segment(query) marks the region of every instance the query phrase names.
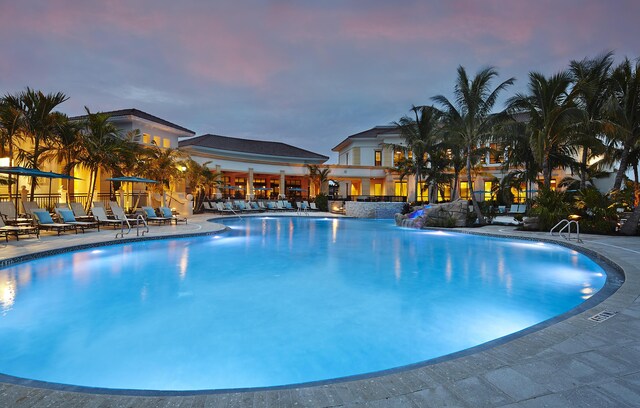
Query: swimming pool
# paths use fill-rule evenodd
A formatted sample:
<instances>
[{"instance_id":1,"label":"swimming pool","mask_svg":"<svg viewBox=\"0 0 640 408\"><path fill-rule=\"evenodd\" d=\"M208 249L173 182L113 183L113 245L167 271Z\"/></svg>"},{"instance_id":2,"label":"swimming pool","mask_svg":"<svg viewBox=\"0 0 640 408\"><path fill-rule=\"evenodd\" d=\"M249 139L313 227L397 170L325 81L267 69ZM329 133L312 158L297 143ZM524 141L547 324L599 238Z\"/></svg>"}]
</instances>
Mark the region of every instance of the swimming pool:
<instances>
[{"instance_id":1,"label":"swimming pool","mask_svg":"<svg viewBox=\"0 0 640 408\"><path fill-rule=\"evenodd\" d=\"M233 230L220 235L121 244L48 257L0 270L0 282L6 282L0 305L0 372L14 376L67 384L109 388L175 390L239 388L291 384L363 374L419 362L465 349L525 328L572 309L601 289L607 276L592 260L570 249L548 244L443 232L401 229L386 221L282 217L224 220Z\"/></svg>"}]
</instances>

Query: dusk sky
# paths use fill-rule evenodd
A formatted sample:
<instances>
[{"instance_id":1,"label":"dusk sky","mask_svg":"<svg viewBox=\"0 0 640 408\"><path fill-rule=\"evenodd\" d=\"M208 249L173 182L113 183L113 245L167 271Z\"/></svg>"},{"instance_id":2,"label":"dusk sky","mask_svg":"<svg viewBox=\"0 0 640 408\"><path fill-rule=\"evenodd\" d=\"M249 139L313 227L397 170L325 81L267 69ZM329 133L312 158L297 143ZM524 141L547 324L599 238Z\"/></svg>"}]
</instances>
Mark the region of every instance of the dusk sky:
<instances>
[{"instance_id":1,"label":"dusk sky","mask_svg":"<svg viewBox=\"0 0 640 408\"><path fill-rule=\"evenodd\" d=\"M441 93L450 98L458 65L463 65L471 75L489 64L497 67L501 81L513 76L518 80L508 93L525 90L528 71L536 70L549 75L567 66L570 61L614 50L617 63L627 56L634 59L640 56L640 0L570 0L540 1L499 0L407 1L186 1L146 0L142 1L0 0L0 93L14 93L30 87L47 92L63 92L71 98L59 108L70 116L82 114L84 105L95 111L136 108L196 131L197 135L208 133L254 139L280 141L336 158L330 149L351 134L398 120L413 105L430 104L430 97Z\"/></svg>"}]
</instances>

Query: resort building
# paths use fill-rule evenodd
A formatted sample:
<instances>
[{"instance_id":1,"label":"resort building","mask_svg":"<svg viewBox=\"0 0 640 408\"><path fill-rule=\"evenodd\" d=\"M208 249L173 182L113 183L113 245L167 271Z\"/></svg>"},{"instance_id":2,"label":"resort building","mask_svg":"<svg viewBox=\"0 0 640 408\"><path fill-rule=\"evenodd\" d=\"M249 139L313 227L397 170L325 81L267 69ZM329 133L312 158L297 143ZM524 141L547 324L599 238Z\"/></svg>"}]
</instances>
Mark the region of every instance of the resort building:
<instances>
[{"instance_id":1,"label":"resort building","mask_svg":"<svg viewBox=\"0 0 640 408\"><path fill-rule=\"evenodd\" d=\"M208 134L179 141L180 150L189 154L193 159L201 164L207 163L216 173L221 174L222 185L209 193L217 198L232 196L251 198L269 198L307 196L310 190L308 165L322 165L329 157L298 148L284 143L267 141L243 139L217 135Z\"/></svg>"},{"instance_id":2,"label":"resort building","mask_svg":"<svg viewBox=\"0 0 640 408\"><path fill-rule=\"evenodd\" d=\"M434 201L426 184L416 191L414 175L401 178L396 166L401 158L411 158L411 152L406 152L404 139L396 126L377 126L368 130L349 136L331 150L338 153L338 164L328 166L331 170L331 179L340 184L340 196L364 200L374 200L406 198L410 201ZM475 166L472 174L473 186L478 201L492 200L492 191L506 175L503 169L503 155L487 153L479 166ZM448 201L459 197L470 199L470 191L465 170L460 175L457 188L457 197L451 197L451 185L439 186L441 190L438 194L438 201ZM523 184L511 189L516 203L524 203L527 196L531 197L538 186ZM564 169L554 169L552 176L552 187L569 174ZM486 145L494 151L502 150L496 143Z\"/></svg>"}]
</instances>

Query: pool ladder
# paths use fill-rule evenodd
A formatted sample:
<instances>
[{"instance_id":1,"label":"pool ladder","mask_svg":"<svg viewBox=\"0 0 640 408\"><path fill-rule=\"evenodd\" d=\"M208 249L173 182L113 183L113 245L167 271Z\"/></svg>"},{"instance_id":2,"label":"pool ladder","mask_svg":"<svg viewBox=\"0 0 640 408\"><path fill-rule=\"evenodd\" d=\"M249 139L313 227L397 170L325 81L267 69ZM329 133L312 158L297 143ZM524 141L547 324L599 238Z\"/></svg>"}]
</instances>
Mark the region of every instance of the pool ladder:
<instances>
[{"instance_id":1,"label":"pool ladder","mask_svg":"<svg viewBox=\"0 0 640 408\"><path fill-rule=\"evenodd\" d=\"M139 214L135 217L136 236L143 236L150 231L147 223L143 215ZM129 217L124 219L126 223L128 228L125 234L124 226L125 223L121 223L121 231L117 233L115 237L118 238L118 237L123 238L126 233L129 234L132 228ZM143 227L142 231L139 230Z\"/></svg>"},{"instance_id":2,"label":"pool ladder","mask_svg":"<svg viewBox=\"0 0 640 408\"><path fill-rule=\"evenodd\" d=\"M558 228L558 235L567 240L571 241L572 230L572 226L575 225L575 230L576 242L583 243L583 242L580 238L580 234L579 223L575 220L564 219L559 222L550 230L549 234L554 237L554 233Z\"/></svg>"}]
</instances>

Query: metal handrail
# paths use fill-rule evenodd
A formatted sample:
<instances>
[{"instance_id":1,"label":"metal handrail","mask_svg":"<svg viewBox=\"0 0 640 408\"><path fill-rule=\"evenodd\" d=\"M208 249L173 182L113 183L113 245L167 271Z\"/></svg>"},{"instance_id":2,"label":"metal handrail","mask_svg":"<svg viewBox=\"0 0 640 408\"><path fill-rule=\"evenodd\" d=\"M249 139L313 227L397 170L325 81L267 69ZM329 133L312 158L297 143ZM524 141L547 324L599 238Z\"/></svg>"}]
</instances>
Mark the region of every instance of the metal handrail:
<instances>
[{"instance_id":1,"label":"metal handrail","mask_svg":"<svg viewBox=\"0 0 640 408\"><path fill-rule=\"evenodd\" d=\"M143 224L145 228L142 232L142 236L149 232L149 228L146 219L140 214L138 214L136 218L136 226L137 236L140 236L140 223L142 223Z\"/></svg>"},{"instance_id":2,"label":"metal handrail","mask_svg":"<svg viewBox=\"0 0 640 408\"><path fill-rule=\"evenodd\" d=\"M549 233L552 237L555 229L569 223L569 221L568 219L564 219L560 221L553 227L552 228Z\"/></svg>"},{"instance_id":3,"label":"metal handrail","mask_svg":"<svg viewBox=\"0 0 640 408\"><path fill-rule=\"evenodd\" d=\"M550 231L550 235L554 236L553 235L554 230L558 227L563 226L559 229L558 234L563 238L570 241L572 232L571 225L575 225L576 242L581 243L583 242L580 237L579 224L577 220L572 220L564 219L557 223ZM566 237L564 234L566 230Z\"/></svg>"}]
</instances>

